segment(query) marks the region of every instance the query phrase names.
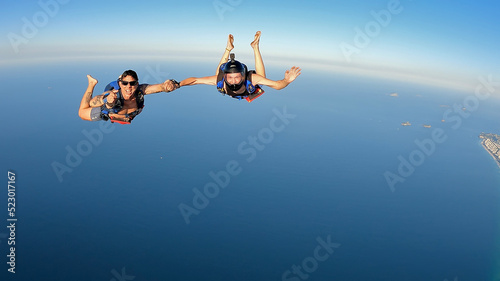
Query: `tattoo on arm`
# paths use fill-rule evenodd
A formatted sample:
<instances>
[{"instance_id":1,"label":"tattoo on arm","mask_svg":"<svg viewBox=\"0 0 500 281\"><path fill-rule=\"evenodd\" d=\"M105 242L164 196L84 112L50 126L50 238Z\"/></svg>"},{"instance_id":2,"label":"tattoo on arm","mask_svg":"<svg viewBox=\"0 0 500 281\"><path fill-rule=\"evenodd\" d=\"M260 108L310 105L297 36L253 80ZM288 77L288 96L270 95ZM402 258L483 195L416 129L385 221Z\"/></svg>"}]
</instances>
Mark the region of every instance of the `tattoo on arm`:
<instances>
[{"instance_id":1,"label":"tattoo on arm","mask_svg":"<svg viewBox=\"0 0 500 281\"><path fill-rule=\"evenodd\" d=\"M99 96L97 96L93 98L90 102L90 106L93 107L101 106L104 102L103 101L103 96L101 95Z\"/></svg>"}]
</instances>

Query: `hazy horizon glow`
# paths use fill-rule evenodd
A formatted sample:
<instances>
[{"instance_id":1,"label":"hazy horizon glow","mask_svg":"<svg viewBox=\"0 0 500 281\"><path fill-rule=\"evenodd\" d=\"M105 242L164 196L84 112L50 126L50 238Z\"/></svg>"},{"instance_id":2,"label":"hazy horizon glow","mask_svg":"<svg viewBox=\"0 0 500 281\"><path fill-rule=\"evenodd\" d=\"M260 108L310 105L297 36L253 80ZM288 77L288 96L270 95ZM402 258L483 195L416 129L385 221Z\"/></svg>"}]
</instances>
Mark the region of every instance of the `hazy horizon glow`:
<instances>
[{"instance_id":1,"label":"hazy horizon glow","mask_svg":"<svg viewBox=\"0 0 500 281\"><path fill-rule=\"evenodd\" d=\"M386 67L374 64L350 64L339 61L326 61L318 59L313 60L305 58L274 56L264 56L266 68L283 73L292 66L300 66L303 72L315 73L320 72L335 74L347 74L365 77L379 78L407 82L451 89L472 94L478 84L478 77L488 77L488 74L468 77L464 75L460 77L434 71L423 72L416 69L410 69L393 66ZM48 53L34 58L26 58L21 60L0 62L0 65L9 66L28 66L47 65L61 63L67 63L92 62L99 63L104 61L115 62L125 65L133 65L137 61L156 61L163 64L168 63L185 63L193 66L199 63L216 65L220 58L219 52L206 52L205 56L199 55L194 56L188 52L171 53L165 54L161 52L144 54L139 52L129 54L110 53L78 54L61 54L57 55ZM252 69L254 65L252 54L248 53L240 56L240 60L245 63ZM495 94L492 98L500 98L500 94ZM175 70L170 70L172 75L175 75ZM175 79L183 79L188 77L178 77ZM192 76L200 76L193 72ZM277 80L282 77L272 77ZM212 73L205 73L206 77Z\"/></svg>"}]
</instances>

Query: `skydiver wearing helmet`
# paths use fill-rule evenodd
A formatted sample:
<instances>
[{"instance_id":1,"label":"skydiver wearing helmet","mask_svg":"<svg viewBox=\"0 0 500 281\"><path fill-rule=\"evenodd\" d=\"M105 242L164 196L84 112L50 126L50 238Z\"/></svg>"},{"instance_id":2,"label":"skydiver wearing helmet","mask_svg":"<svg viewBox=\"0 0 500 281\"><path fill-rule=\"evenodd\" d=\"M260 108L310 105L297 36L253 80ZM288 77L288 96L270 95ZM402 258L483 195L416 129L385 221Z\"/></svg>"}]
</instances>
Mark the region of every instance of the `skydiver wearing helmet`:
<instances>
[{"instance_id":1,"label":"skydiver wearing helmet","mask_svg":"<svg viewBox=\"0 0 500 281\"><path fill-rule=\"evenodd\" d=\"M271 80L266 78L265 70L259 47L261 33L259 30L255 35L254 41L251 44L254 51L255 63L256 70L249 71L245 65L235 59L234 54L231 54L234 40L233 36L229 33L226 49L216 71L216 75L212 76L198 78L194 77L187 78L180 82L180 87L200 84L216 85L219 92L226 94L234 98L240 99L246 99L249 103L264 93L260 86L263 85L279 90L283 89L296 79L300 74L301 69L295 66L285 72L285 78L277 81ZM231 55L231 61L228 60Z\"/></svg>"}]
</instances>

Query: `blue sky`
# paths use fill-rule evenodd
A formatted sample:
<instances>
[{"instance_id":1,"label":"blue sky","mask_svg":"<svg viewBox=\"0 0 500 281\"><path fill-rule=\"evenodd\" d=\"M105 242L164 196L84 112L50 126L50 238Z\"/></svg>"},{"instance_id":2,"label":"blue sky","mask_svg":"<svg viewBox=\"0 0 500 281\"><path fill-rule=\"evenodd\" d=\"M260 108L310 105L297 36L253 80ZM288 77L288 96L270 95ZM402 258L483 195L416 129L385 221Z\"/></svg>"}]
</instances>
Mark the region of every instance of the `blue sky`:
<instances>
[{"instance_id":1,"label":"blue sky","mask_svg":"<svg viewBox=\"0 0 500 281\"><path fill-rule=\"evenodd\" d=\"M30 62L43 58L50 59L80 57L113 56L130 58L147 56L156 57L169 56L184 60L191 58L217 62L225 46L227 34L234 33L237 56L251 58L250 44L256 30L262 30L261 50L268 65L280 61L299 65L306 69L323 65L324 69L407 78L425 77L439 81L448 81L460 87L473 87L480 75L498 74L500 36L499 3L494 1L439 1L397 0L351 1L250 1L246 0L136 1L106 1L43 0L39 1L16 1L9 3L9 9L2 9L0 32L2 36L0 47L0 64Z\"/></svg>"}]
</instances>

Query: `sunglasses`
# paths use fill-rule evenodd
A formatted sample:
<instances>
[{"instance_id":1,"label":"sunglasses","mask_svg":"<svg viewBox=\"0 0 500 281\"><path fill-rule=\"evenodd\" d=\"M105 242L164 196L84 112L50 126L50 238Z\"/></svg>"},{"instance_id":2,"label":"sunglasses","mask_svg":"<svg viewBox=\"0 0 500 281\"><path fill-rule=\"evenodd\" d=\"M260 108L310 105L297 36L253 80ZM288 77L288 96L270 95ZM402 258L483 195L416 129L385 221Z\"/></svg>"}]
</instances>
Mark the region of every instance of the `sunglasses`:
<instances>
[{"instance_id":1,"label":"sunglasses","mask_svg":"<svg viewBox=\"0 0 500 281\"><path fill-rule=\"evenodd\" d=\"M136 86L138 83L138 81L126 81L120 80L121 83L125 86L126 86L130 83L131 86Z\"/></svg>"}]
</instances>

